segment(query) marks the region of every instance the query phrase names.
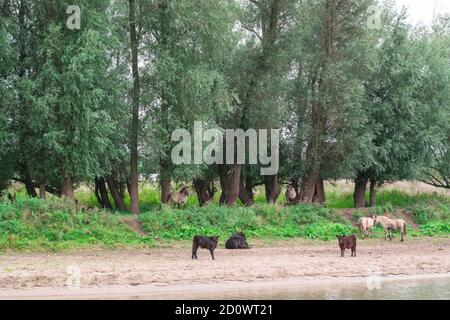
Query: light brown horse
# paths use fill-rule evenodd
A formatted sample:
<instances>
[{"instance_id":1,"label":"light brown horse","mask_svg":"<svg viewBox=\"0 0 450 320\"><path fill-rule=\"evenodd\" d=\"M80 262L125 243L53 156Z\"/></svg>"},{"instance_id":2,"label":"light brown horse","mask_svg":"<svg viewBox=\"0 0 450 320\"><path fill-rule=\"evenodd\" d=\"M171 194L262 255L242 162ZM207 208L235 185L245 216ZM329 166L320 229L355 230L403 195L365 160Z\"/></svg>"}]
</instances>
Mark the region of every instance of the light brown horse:
<instances>
[{"instance_id":1,"label":"light brown horse","mask_svg":"<svg viewBox=\"0 0 450 320\"><path fill-rule=\"evenodd\" d=\"M372 217L362 217L358 220L358 224L361 235L361 237L363 240L367 234L367 237L370 233L370 237L373 238L373 229L375 226L374 219L375 221L375 216L370 216Z\"/></svg>"},{"instance_id":2,"label":"light brown horse","mask_svg":"<svg viewBox=\"0 0 450 320\"><path fill-rule=\"evenodd\" d=\"M389 237L390 240L392 240L392 231L395 230L399 230L401 233L401 240L403 243L405 236L406 238L406 225L407 227L405 220L401 219L396 219L394 220L389 218L385 216L374 216L375 222L374 220L374 225L381 224L385 232L385 241Z\"/></svg>"},{"instance_id":3,"label":"light brown horse","mask_svg":"<svg viewBox=\"0 0 450 320\"><path fill-rule=\"evenodd\" d=\"M297 193L296 193L295 189L292 185L288 185L285 193L286 203L287 205L291 205L296 204Z\"/></svg>"},{"instance_id":4,"label":"light brown horse","mask_svg":"<svg viewBox=\"0 0 450 320\"><path fill-rule=\"evenodd\" d=\"M179 192L174 192L170 194L169 193L169 198L168 202L173 204L173 206L178 206L176 207L181 208L182 205L185 205L189 196L189 188L188 186L184 186Z\"/></svg>"}]
</instances>

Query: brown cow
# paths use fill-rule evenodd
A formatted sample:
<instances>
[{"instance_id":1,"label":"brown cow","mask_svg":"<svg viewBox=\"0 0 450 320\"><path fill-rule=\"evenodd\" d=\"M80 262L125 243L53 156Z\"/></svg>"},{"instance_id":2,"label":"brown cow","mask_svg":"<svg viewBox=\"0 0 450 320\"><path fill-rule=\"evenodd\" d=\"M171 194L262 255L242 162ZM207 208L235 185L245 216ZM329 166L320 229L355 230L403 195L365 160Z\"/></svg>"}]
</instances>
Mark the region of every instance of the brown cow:
<instances>
[{"instance_id":1,"label":"brown cow","mask_svg":"<svg viewBox=\"0 0 450 320\"><path fill-rule=\"evenodd\" d=\"M341 257L344 257L345 251L347 249L351 249L351 255L352 257L356 257L356 246L357 242L355 234L350 236L337 236L339 244L339 246L341 250Z\"/></svg>"},{"instance_id":2,"label":"brown cow","mask_svg":"<svg viewBox=\"0 0 450 320\"><path fill-rule=\"evenodd\" d=\"M217 247L219 238L219 236L208 237L206 236L200 236L196 235L198 236L194 236L193 240L192 253L192 259L198 259L197 252L198 248L206 249L209 250L213 261L214 259L215 261L214 251Z\"/></svg>"}]
</instances>

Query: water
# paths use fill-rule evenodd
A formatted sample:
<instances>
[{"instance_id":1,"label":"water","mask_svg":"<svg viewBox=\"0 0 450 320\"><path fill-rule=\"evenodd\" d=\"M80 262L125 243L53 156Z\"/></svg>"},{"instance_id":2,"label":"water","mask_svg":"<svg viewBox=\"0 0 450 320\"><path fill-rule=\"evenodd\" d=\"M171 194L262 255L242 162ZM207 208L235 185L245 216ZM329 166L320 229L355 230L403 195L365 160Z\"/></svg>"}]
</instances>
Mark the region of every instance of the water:
<instances>
[{"instance_id":1,"label":"water","mask_svg":"<svg viewBox=\"0 0 450 320\"><path fill-rule=\"evenodd\" d=\"M224 291L213 293L175 294L155 298L170 299L190 299L199 300L210 299L219 300L223 299L232 300L240 299L247 300L409 300L413 299L420 300L450 300L450 278L441 278L437 279L392 281L387 282L381 281L381 287L378 289L369 289L366 284L335 285L306 287L300 288L267 288L251 290L240 290Z\"/></svg>"}]
</instances>

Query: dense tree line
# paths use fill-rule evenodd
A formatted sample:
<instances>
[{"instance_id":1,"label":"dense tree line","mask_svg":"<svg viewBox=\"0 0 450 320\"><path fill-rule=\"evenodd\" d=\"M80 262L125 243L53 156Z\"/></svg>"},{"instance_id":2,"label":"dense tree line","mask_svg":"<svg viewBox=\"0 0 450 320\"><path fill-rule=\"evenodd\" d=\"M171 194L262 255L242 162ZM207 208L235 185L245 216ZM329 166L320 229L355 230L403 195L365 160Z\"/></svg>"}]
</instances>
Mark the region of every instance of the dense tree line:
<instances>
[{"instance_id":1,"label":"dense tree line","mask_svg":"<svg viewBox=\"0 0 450 320\"><path fill-rule=\"evenodd\" d=\"M92 185L99 203L104 207L139 212L139 183L157 174L161 189L161 202L167 203L173 182L191 182L201 205L211 200L220 184L222 205L232 205L239 201L252 206L254 187L264 186L268 203L277 201L283 185L291 184L297 192L297 203L325 203L324 180L350 179L355 181L355 207L374 205L376 188L384 182L408 179L418 179L439 187L450 188L450 18L437 17L432 26L411 26L406 21L407 12L395 10L391 3L378 3L374 0L127 0L77 0L81 13L81 30L66 27L70 0L0 0L0 190L5 190L12 181L23 182L30 197L44 197L49 192L72 200L74 186L84 182ZM170 134L177 128L193 130L194 121L202 121L205 126L238 129L282 129L279 174L261 177L258 164L174 165L170 157L173 145ZM125 208L124 197L128 191L132 207ZM370 201L366 204L366 191L370 187ZM374 5L380 9L379 16L374 16Z\"/></svg>"}]
</instances>

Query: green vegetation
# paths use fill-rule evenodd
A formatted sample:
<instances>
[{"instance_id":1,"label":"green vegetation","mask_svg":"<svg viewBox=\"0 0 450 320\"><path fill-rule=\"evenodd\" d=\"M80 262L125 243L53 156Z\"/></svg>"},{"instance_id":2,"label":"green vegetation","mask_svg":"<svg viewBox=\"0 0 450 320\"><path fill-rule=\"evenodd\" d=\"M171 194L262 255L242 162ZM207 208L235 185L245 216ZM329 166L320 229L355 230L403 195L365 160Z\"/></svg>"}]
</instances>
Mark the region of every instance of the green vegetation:
<instances>
[{"instance_id":1,"label":"green vegetation","mask_svg":"<svg viewBox=\"0 0 450 320\"><path fill-rule=\"evenodd\" d=\"M148 236L142 237L124 223L124 219L135 217L128 214L96 209L95 199L86 192L78 192L76 197L81 205L76 206L55 197L45 201L19 196L15 205L5 201L0 204L0 250L63 250L98 246L112 248L120 246L155 246L159 242L188 241L196 234L220 235L222 243L231 233L243 230L251 240L260 239L278 239L299 238L315 240L334 240L336 235L358 233L355 223L362 215L393 213L405 210L412 213L408 229L408 237L448 237L450 233L450 211L449 198L441 195L419 195L415 197L396 191L379 192L381 206L368 210L371 212L345 210L330 207L337 202L323 206L307 205L283 207L279 204L273 205L259 203L251 207L242 206L230 207L220 206L216 203L200 208L195 197L191 197L185 209L180 210L158 203L158 190L147 187L142 189L141 201L149 201L141 206L147 210L138 217L142 229ZM375 237L382 238L385 232L378 226L374 233ZM95 209L85 209L92 205ZM345 194L340 196L346 198Z\"/></svg>"},{"instance_id":2,"label":"green vegetation","mask_svg":"<svg viewBox=\"0 0 450 320\"><path fill-rule=\"evenodd\" d=\"M194 234L201 234L220 235L222 239L237 231L244 231L249 237L260 238L291 238L295 237L327 240L341 234L352 232L352 227L348 226L343 218L336 212L329 209L313 206L302 206L283 208L272 205L257 205L251 208L242 207L230 208L212 205L202 208L189 208L185 210L173 210L169 208L165 208L156 214L152 213L143 214L140 218L144 229L153 237L160 237L164 239L187 240L191 239Z\"/></svg>"},{"instance_id":3,"label":"green vegetation","mask_svg":"<svg viewBox=\"0 0 450 320\"><path fill-rule=\"evenodd\" d=\"M94 246L102 246L113 247L119 245L152 245L153 241L148 238L142 238L124 224L121 216L98 210L84 211L71 204L66 203L58 199L52 199L44 202L38 199L19 198L16 204L0 203L0 250L8 249L47 250L56 250L80 248Z\"/></svg>"}]
</instances>

